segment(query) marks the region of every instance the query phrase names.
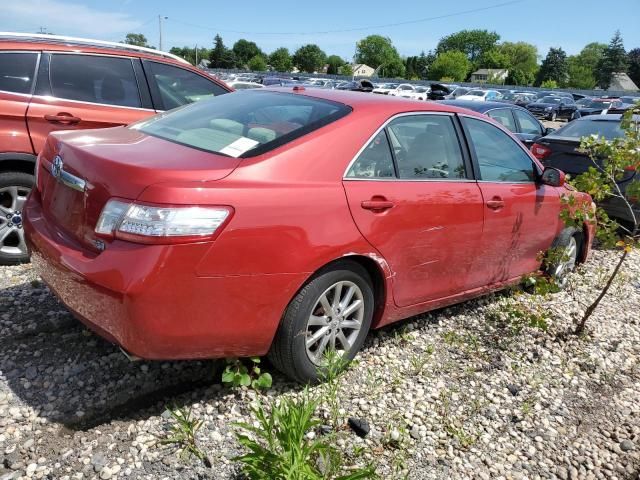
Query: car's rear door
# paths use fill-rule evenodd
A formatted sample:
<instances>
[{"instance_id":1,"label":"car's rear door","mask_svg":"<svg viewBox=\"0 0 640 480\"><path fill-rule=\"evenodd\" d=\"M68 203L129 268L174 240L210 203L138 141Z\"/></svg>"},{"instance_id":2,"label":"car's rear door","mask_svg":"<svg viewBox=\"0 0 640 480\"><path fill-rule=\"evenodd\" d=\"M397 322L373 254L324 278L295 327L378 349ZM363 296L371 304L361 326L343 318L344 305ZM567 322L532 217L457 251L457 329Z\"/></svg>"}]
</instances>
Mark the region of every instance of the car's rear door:
<instances>
[{"instance_id":1,"label":"car's rear door","mask_svg":"<svg viewBox=\"0 0 640 480\"><path fill-rule=\"evenodd\" d=\"M393 272L393 297L398 306L407 306L449 296L479 286L482 281L478 273L472 270L473 261L477 255L483 227L483 200L478 184L473 180L468 156L460 141L458 120L452 114L405 114L397 117L388 122L361 151L348 170L343 182L352 215L361 233L388 263Z\"/></svg>"},{"instance_id":2,"label":"car's rear door","mask_svg":"<svg viewBox=\"0 0 640 480\"><path fill-rule=\"evenodd\" d=\"M61 130L102 128L128 124L155 114L144 78L139 60L135 58L106 55L83 54L62 52L52 52L42 54L36 82L35 92L27 111L27 120L33 146L36 152L40 151L48 134L52 131Z\"/></svg>"},{"instance_id":3,"label":"car's rear door","mask_svg":"<svg viewBox=\"0 0 640 480\"><path fill-rule=\"evenodd\" d=\"M33 89L34 79L39 56L39 52L0 51L0 155L7 153L33 153L32 147L29 137L25 119L26 113Z\"/></svg>"},{"instance_id":4,"label":"car's rear door","mask_svg":"<svg viewBox=\"0 0 640 480\"><path fill-rule=\"evenodd\" d=\"M559 224L560 197L557 189L544 185L537 181L540 173L533 159L525 148L504 131L491 123L477 117L461 116L462 122L472 155L474 166L484 201L484 228L474 266L475 270L482 273L486 285L512 280L540 268L539 253L547 250L558 232Z\"/></svg>"}]
</instances>

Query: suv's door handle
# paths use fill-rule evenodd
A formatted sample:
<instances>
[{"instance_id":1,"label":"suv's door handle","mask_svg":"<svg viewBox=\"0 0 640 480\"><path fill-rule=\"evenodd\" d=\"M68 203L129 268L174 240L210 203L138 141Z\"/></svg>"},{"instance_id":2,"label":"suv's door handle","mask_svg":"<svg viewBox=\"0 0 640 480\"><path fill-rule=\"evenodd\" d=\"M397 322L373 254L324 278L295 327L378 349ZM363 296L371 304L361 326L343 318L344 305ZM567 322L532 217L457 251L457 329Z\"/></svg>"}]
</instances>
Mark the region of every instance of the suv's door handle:
<instances>
[{"instance_id":1,"label":"suv's door handle","mask_svg":"<svg viewBox=\"0 0 640 480\"><path fill-rule=\"evenodd\" d=\"M393 202L387 200L383 198L379 199L375 199L375 197L370 200L362 201L361 206L363 209L370 210L376 212L381 212L390 209L394 206Z\"/></svg>"},{"instance_id":2,"label":"suv's door handle","mask_svg":"<svg viewBox=\"0 0 640 480\"><path fill-rule=\"evenodd\" d=\"M494 210L498 210L504 207L504 202L502 198L498 196L494 196L492 199L486 202L487 207Z\"/></svg>"},{"instance_id":3,"label":"suv's door handle","mask_svg":"<svg viewBox=\"0 0 640 480\"><path fill-rule=\"evenodd\" d=\"M80 117L73 116L67 113L61 112L56 115L46 114L44 116L45 120L56 123L71 124L75 124L81 121Z\"/></svg>"}]
</instances>

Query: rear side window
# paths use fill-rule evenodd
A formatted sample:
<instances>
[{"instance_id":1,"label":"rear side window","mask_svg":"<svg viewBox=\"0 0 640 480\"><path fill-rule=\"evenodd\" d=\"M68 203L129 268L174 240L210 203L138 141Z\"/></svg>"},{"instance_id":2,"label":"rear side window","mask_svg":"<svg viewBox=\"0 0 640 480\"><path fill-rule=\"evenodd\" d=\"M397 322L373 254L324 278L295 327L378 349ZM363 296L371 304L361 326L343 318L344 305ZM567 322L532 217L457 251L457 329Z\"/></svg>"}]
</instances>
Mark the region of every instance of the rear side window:
<instances>
[{"instance_id":1,"label":"rear side window","mask_svg":"<svg viewBox=\"0 0 640 480\"><path fill-rule=\"evenodd\" d=\"M31 93L37 60L37 53L10 53L0 53L0 90L9 92L27 94Z\"/></svg>"},{"instance_id":2,"label":"rear side window","mask_svg":"<svg viewBox=\"0 0 640 480\"><path fill-rule=\"evenodd\" d=\"M390 148L385 130L383 128L365 148L360 154L349 170L346 176L348 178L374 179L377 178L391 178L395 177L394 166Z\"/></svg>"},{"instance_id":3,"label":"rear side window","mask_svg":"<svg viewBox=\"0 0 640 480\"><path fill-rule=\"evenodd\" d=\"M53 54L51 60L50 73L52 92L54 96L59 98L79 101L129 107L141 107L141 103L136 79L131 60L126 58L102 56L67 54Z\"/></svg>"},{"instance_id":4,"label":"rear side window","mask_svg":"<svg viewBox=\"0 0 640 480\"><path fill-rule=\"evenodd\" d=\"M247 90L240 93L233 93L214 97L138 123L130 127L142 131L147 134L202 150L234 157L245 157L259 155L328 124L348 114L351 110L348 106L339 103L292 94L257 90Z\"/></svg>"},{"instance_id":5,"label":"rear side window","mask_svg":"<svg viewBox=\"0 0 640 480\"><path fill-rule=\"evenodd\" d=\"M173 66L156 62L145 62L145 66L149 68L158 88L164 109L169 110L187 104L210 97L224 94L228 92L216 83L188 70Z\"/></svg>"},{"instance_id":6,"label":"rear side window","mask_svg":"<svg viewBox=\"0 0 640 480\"><path fill-rule=\"evenodd\" d=\"M519 145L519 144L503 131L487 122L463 116L462 120L468 131L473 148L475 152L480 172L481 180L493 182L531 182L535 180L533 161Z\"/></svg>"}]
</instances>

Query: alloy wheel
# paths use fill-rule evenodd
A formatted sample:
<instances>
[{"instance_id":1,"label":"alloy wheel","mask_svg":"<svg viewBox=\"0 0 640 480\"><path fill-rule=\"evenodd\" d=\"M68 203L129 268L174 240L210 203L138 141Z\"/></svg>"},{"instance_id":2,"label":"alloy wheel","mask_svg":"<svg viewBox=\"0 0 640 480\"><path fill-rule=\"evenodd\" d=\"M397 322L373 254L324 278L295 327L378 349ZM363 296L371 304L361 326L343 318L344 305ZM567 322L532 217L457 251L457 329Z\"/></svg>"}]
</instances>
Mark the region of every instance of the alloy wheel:
<instances>
[{"instance_id":1,"label":"alloy wheel","mask_svg":"<svg viewBox=\"0 0 640 480\"><path fill-rule=\"evenodd\" d=\"M9 186L0 188L0 253L10 256L21 256L26 255L27 250L22 222L22 210L27 197L31 189L23 186Z\"/></svg>"},{"instance_id":2,"label":"alloy wheel","mask_svg":"<svg viewBox=\"0 0 640 480\"><path fill-rule=\"evenodd\" d=\"M364 296L359 286L352 281L339 281L332 285L321 294L316 303L307 322L305 341L307 355L311 362L321 367L325 362L325 353L329 350L333 350L342 355L347 354L355 342L361 329L365 311Z\"/></svg>"},{"instance_id":3,"label":"alloy wheel","mask_svg":"<svg viewBox=\"0 0 640 480\"><path fill-rule=\"evenodd\" d=\"M560 288L564 288L568 282L568 276L575 267L577 260L577 251L578 253L577 243L575 237L571 237L567 246L563 249L562 256L560 259L553 272L553 276L555 279L557 284Z\"/></svg>"}]
</instances>

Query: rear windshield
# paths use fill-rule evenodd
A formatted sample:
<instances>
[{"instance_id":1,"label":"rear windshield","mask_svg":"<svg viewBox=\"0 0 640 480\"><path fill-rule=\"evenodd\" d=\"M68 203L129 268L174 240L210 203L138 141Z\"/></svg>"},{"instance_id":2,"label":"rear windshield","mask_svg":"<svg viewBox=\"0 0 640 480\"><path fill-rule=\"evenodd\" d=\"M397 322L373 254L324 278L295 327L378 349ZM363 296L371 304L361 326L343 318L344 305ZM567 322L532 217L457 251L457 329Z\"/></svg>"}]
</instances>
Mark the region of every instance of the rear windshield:
<instances>
[{"instance_id":1,"label":"rear windshield","mask_svg":"<svg viewBox=\"0 0 640 480\"><path fill-rule=\"evenodd\" d=\"M598 120L577 120L570 123L549 135L551 137L576 138L593 135L603 136L607 139L611 139L625 136L618 121Z\"/></svg>"},{"instance_id":2,"label":"rear windshield","mask_svg":"<svg viewBox=\"0 0 640 480\"><path fill-rule=\"evenodd\" d=\"M234 93L218 96L189 105L135 124L130 127L150 135L209 152L235 157L248 157L262 154L343 117L351 111L350 107L343 104L296 94L269 91L265 92L251 89L241 93Z\"/></svg>"}]
</instances>

